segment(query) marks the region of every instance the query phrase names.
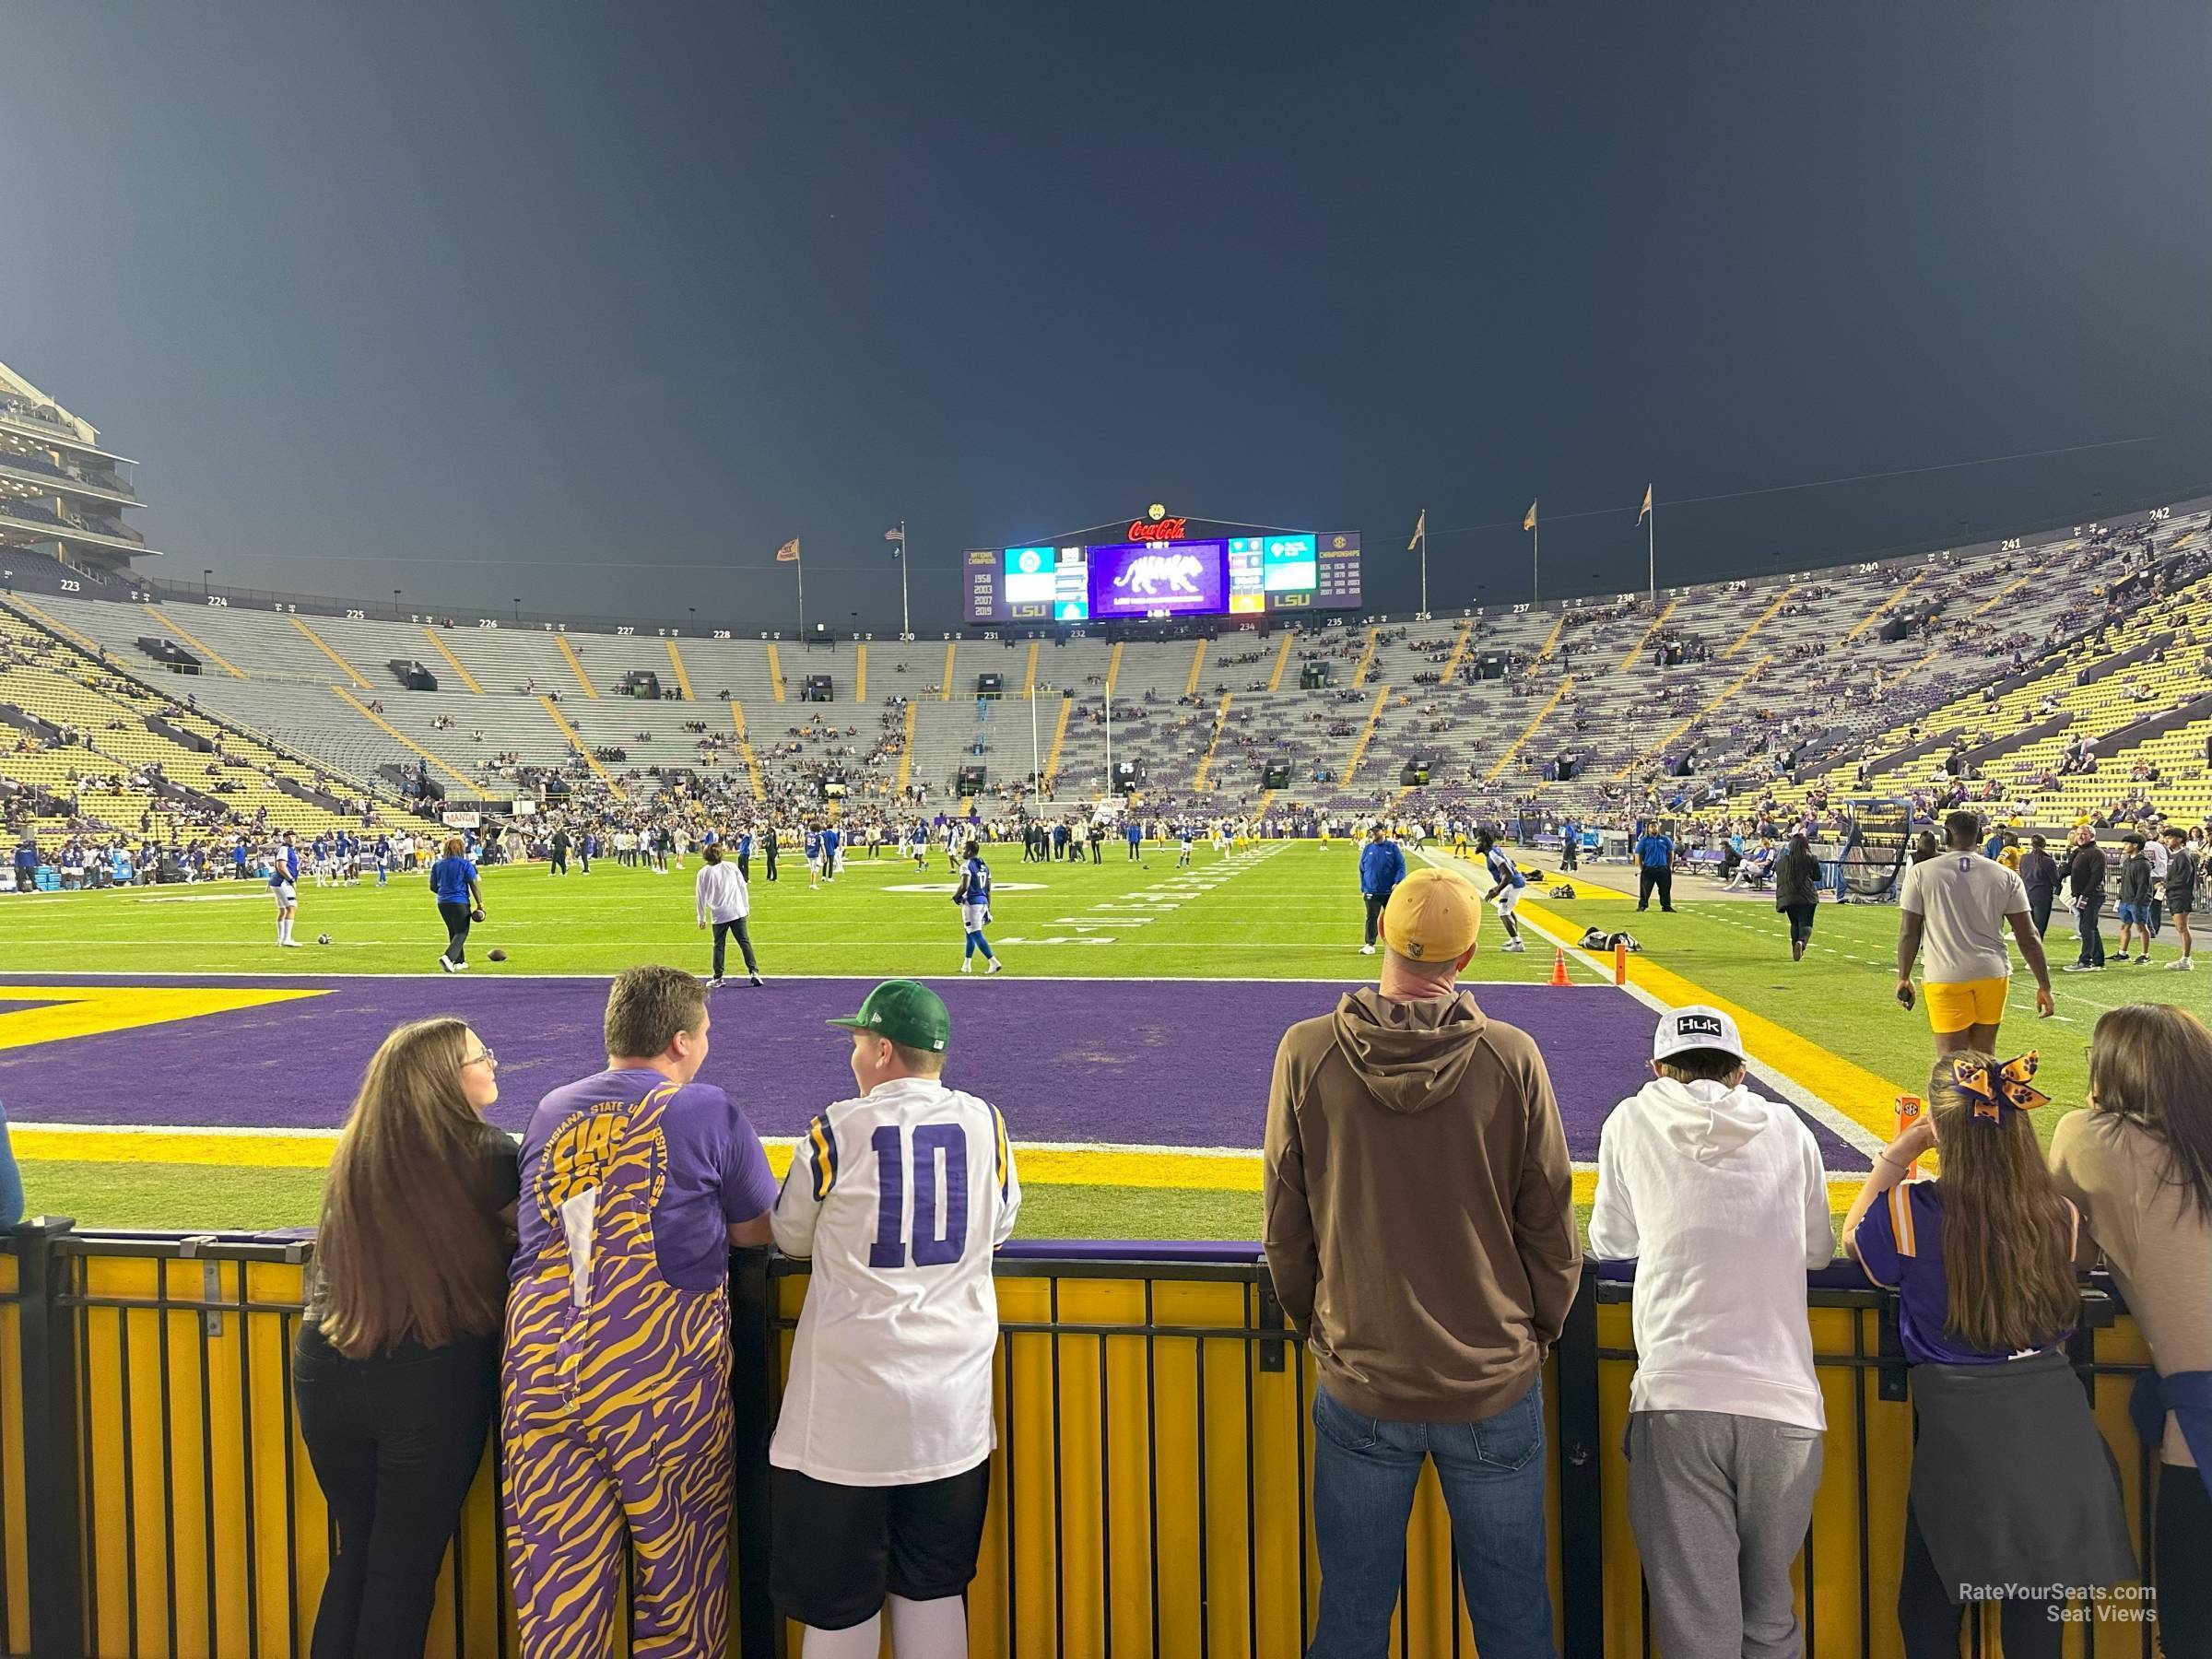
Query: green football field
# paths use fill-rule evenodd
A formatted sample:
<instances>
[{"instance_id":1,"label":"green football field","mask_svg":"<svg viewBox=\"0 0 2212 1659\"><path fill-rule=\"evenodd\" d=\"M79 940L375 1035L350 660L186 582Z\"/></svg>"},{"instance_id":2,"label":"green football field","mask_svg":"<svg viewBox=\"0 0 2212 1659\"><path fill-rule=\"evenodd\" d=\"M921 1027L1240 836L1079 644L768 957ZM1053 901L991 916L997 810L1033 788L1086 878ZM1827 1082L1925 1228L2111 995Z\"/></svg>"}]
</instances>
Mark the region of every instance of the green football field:
<instances>
[{"instance_id":1,"label":"green football field","mask_svg":"<svg viewBox=\"0 0 2212 1659\"><path fill-rule=\"evenodd\" d=\"M433 968L442 936L421 880L301 890L299 935L332 944L277 951L267 897L244 884L0 898L0 1103L8 1106L32 1212L76 1217L80 1226L241 1230L311 1225L320 1192L317 1143L283 1133L276 1116L267 1141L145 1134L143 1125L204 1125L178 1049L236 1063L241 1014L171 1015L139 1006L157 994L138 976L207 976L197 982L279 994L288 984L359 975L361 990L406 995L466 1012L496 996L504 1087L522 1104L534 996L597 996L573 981L653 960L705 971L708 949L691 917L691 871L661 876L599 862L589 877L550 878L541 865L488 871L468 979L446 981ZM1840 1203L1888 1124L1893 1095L1923 1087L1933 1051L1924 1020L1889 999L1897 912L1888 907L1823 907L1808 960L1791 964L1783 923L1768 903L1704 898L1688 882L1677 914L1641 913L1609 892L1554 901L1532 888L1523 913L1531 928L1571 943L1586 925L1632 929L1645 948L1630 966L1636 992L1609 990L1611 959L1570 958L1577 992L1534 990L1552 973L1553 948L1534 930L1527 955L1503 955L1494 922L1469 972L1478 998L1512 1004L1564 1078L1603 1031L1615 1051L1649 1030L1652 1005L1715 999L1740 1012L1755 1056L1801 1105L1818 1108L1861 1152L1830 1162ZM1181 1022L1175 1084L1203 1100L1209 1084L1208 1011L1249 1005L1262 988L1206 982L1311 981L1291 1017L1327 1011L1341 986L1367 978L1353 848L1300 842L1223 855L1199 848L1191 872L1178 874L1171 847L1133 865L1115 845L1103 864L1022 865L1016 848L995 849L994 935L1010 970L989 984L1033 999L1045 981L1134 980ZM1026 1161L1022 1233L1032 1237L1256 1238L1263 1077L1239 1081L1228 1127L1198 1147L1116 1151L1122 1134L1112 1089L1100 1089L1099 1124ZM858 857L838 882L809 891L804 865L788 860L771 885L755 861L753 931L773 994L794 980L955 974L960 947L944 864ZM2058 980L2059 1018L2035 1022L2027 976L2018 976L2003 1048L2040 1047L2050 1123L2082 1100L2085 1046L2098 1014L2124 1000L2167 1000L2195 1007L2197 978L2132 966ZM358 1079L359 1056L291 1040L269 1016L261 1074L319 1096L335 1125ZM741 988L715 1000L720 1045L708 1074L739 1099L771 1083L744 1066ZM251 1090L224 1101L216 1135L241 1135L257 1126ZM66 1133L37 1107L65 1083L71 1112ZM1021 1053L993 1055L1019 1095ZM1056 1070L1080 1063L1080 1046L1051 1050ZM1581 1100L1589 1132L1610 1102ZM2053 935L2053 959L2071 959L2072 937ZM109 1122L131 1134L87 1134Z\"/></svg>"}]
</instances>

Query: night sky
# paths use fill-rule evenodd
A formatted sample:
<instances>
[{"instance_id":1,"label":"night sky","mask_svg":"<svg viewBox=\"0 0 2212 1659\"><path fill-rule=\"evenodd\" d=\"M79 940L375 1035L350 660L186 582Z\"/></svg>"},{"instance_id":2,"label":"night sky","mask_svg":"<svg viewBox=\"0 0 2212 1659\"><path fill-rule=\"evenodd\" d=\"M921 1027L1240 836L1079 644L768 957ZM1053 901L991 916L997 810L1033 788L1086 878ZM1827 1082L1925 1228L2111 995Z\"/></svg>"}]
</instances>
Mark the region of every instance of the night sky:
<instances>
[{"instance_id":1,"label":"night sky","mask_svg":"<svg viewBox=\"0 0 2212 1659\"><path fill-rule=\"evenodd\" d=\"M686 605L790 627L792 586L775 545L804 537L810 618L896 626L898 574L882 530L910 521L917 628L953 623L959 549L1026 541L1143 510L1364 534L1370 602L1412 607L1414 514L1429 509L1437 606L1527 597L1526 502L1543 498L1548 592L1640 585L1645 548L1633 510L1655 479L1663 583L1961 541L2212 489L2212 6L2160 4L1532 6L1056 5L120 4L19 0L7 7L0 135L0 357L140 460L141 524L169 577L476 606L681 615ZM1739 492L2059 449L2073 453L1812 489Z\"/></svg>"}]
</instances>

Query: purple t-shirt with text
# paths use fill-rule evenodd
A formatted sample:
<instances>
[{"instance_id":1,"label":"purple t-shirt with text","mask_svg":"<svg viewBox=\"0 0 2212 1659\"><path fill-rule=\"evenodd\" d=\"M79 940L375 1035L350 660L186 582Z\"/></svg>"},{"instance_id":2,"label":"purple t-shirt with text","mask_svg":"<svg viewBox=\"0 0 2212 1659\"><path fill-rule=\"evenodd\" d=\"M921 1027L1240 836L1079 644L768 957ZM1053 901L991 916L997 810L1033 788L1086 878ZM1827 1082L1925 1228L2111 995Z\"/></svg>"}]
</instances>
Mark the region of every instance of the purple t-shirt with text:
<instances>
[{"instance_id":1,"label":"purple t-shirt with text","mask_svg":"<svg viewBox=\"0 0 2212 1659\"><path fill-rule=\"evenodd\" d=\"M652 1219L656 1262L663 1277L680 1289L706 1292L724 1284L727 1269L727 1224L759 1218L774 1207L778 1188L759 1138L742 1111L716 1086L696 1082L683 1087L667 1101L661 1124L664 1176ZM518 1283L535 1268L540 1252L560 1232L559 1200L550 1192L551 1171L573 1168L606 1140L606 1131L594 1134L598 1120L625 1113L669 1079L651 1069L611 1069L549 1092L538 1103L524 1134L513 1279Z\"/></svg>"}]
</instances>

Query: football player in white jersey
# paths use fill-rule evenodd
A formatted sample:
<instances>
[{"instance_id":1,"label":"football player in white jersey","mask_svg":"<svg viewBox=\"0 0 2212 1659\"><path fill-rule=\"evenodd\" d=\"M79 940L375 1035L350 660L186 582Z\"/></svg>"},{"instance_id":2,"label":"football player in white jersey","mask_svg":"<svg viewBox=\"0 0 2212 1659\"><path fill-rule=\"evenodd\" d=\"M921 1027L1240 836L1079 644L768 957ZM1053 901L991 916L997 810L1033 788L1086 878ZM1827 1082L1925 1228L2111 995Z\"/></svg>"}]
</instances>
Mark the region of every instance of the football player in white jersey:
<instances>
[{"instance_id":1,"label":"football player in white jersey","mask_svg":"<svg viewBox=\"0 0 2212 1659\"><path fill-rule=\"evenodd\" d=\"M1011 1235L1021 1198L1005 1122L997 1109L941 1081L950 1024L943 1000L917 981L893 980L876 986L854 1016L828 1022L852 1031L850 1065L859 1092L813 1119L788 1171L771 1219L776 1244L789 1256L811 1259L811 1276L770 1454L773 1522L771 1592L780 1613L804 1623L807 1659L876 1659L886 1618L900 1659L951 1659L967 1653L963 1593L974 1574L987 1506L994 1448L993 1362L999 1334L991 1256Z\"/></svg>"},{"instance_id":2,"label":"football player in white jersey","mask_svg":"<svg viewBox=\"0 0 2212 1659\"><path fill-rule=\"evenodd\" d=\"M297 880L288 871L281 851L272 860L267 883L276 908L276 945L280 947L296 947L299 942L292 937L298 907Z\"/></svg>"}]
</instances>

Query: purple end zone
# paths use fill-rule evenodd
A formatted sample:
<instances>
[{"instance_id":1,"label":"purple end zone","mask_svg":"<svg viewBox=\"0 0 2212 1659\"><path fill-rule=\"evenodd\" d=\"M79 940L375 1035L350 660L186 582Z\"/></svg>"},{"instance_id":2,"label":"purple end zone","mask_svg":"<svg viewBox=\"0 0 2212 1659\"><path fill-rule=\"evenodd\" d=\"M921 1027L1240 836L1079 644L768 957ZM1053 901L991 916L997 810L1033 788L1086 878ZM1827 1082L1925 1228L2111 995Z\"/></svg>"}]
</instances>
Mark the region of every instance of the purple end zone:
<instances>
[{"instance_id":1,"label":"purple end zone","mask_svg":"<svg viewBox=\"0 0 2212 1659\"><path fill-rule=\"evenodd\" d=\"M15 1122L300 1128L338 1125L369 1055L394 1025L445 1012L463 1016L500 1054L502 1098L492 1117L517 1129L542 1093L600 1067L604 980L283 977L269 988L325 991L326 995L0 1052L0 1100ZM934 980L953 1016L951 1081L999 1105L1021 1140L1257 1148L1276 1045L1288 1023L1328 1012L1350 985L1293 981L1025 980L1011 976ZM821 1022L856 1008L872 981L798 978L713 993L710 1056L701 1077L730 1090L763 1134L794 1135L822 1105L852 1094L845 1034ZM1604 1115L1648 1078L1652 1014L1612 987L1474 986L1489 1017L1526 1029L1543 1048L1576 1160L1593 1159ZM1808 1118L1830 1169L1865 1169L1866 1158ZM39 979L18 975L0 982L0 1009L39 1002ZM241 987L253 982L152 976L111 983Z\"/></svg>"}]
</instances>

